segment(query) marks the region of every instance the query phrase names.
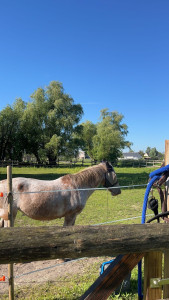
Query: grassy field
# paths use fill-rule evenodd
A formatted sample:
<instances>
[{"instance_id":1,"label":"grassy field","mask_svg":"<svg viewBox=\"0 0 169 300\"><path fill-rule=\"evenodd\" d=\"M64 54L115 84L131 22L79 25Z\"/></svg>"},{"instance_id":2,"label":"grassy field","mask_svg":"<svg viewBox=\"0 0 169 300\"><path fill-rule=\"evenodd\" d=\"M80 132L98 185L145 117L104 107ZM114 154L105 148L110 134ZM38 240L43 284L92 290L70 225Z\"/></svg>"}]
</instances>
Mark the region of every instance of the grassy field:
<instances>
[{"instance_id":1,"label":"grassy field","mask_svg":"<svg viewBox=\"0 0 169 300\"><path fill-rule=\"evenodd\" d=\"M113 224L132 224L141 223L141 219L142 207L146 186L142 187L135 187L132 185L138 185L147 184L149 173L156 168L115 168L119 182L122 187L122 194L113 198L108 191L103 190L95 191L89 199L84 210L77 218L76 225L89 225L100 224L109 222ZM99 264L93 264L90 269L88 269L81 276L73 275L69 278L61 278L62 284L49 282L37 287L37 286L15 290L15 297L18 299L46 299L50 300L63 299L78 299L99 275ZM52 180L69 173L75 173L82 169L82 167L74 168L13 168L13 177L21 176ZM34 221L28 218L21 213L18 213L15 224L15 226L21 227L26 226L38 226L63 225L63 219L45 222ZM137 267L132 271L131 284L131 293L123 295L113 295L108 299L137 299ZM6 168L0 168L0 180L6 178ZM147 212L151 214L153 212L149 211ZM3 299L7 299L5 295ZM104 261L105 257L101 259Z\"/></svg>"}]
</instances>

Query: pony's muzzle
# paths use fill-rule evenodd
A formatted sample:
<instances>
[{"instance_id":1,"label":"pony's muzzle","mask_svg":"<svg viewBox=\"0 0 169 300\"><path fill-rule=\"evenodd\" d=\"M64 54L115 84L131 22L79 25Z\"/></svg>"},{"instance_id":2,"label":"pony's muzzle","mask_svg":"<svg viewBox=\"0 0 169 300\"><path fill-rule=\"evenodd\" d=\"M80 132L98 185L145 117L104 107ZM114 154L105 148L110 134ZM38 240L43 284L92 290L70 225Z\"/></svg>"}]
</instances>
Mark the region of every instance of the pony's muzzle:
<instances>
[{"instance_id":1,"label":"pony's muzzle","mask_svg":"<svg viewBox=\"0 0 169 300\"><path fill-rule=\"evenodd\" d=\"M117 182L117 184L113 186L110 190L110 191L112 195L112 196L116 196L120 194L121 194L121 190L119 185Z\"/></svg>"}]
</instances>

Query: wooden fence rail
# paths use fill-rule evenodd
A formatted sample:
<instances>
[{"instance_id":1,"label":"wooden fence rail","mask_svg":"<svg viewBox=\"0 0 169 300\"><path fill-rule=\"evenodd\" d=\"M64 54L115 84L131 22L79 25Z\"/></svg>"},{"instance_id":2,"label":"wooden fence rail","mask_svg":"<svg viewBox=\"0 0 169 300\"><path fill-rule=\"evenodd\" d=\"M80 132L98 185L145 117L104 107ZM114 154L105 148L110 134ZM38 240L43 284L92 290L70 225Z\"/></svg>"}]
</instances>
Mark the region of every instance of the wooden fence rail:
<instances>
[{"instance_id":1,"label":"wooden fence rail","mask_svg":"<svg viewBox=\"0 0 169 300\"><path fill-rule=\"evenodd\" d=\"M60 258L64 258L68 257L72 259L83 257L114 256L121 254L145 252L149 251L158 250L164 251L165 249L169 249L169 228L168 224L138 224L134 225L124 225L92 226L54 227L40 227L8 228L4 228L0 229L0 264L25 262L43 260Z\"/></svg>"}]
</instances>

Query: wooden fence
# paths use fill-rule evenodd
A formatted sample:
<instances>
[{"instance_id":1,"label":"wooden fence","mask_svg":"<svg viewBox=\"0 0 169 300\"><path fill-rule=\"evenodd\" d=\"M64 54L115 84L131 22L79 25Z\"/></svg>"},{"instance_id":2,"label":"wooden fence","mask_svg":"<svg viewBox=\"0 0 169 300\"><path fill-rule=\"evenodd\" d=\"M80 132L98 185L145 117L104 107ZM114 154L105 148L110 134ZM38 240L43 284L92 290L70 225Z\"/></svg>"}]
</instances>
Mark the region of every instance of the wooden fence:
<instances>
[{"instance_id":1,"label":"wooden fence","mask_svg":"<svg viewBox=\"0 0 169 300\"><path fill-rule=\"evenodd\" d=\"M2 228L0 231L0 264L13 263L19 263L68 257L72 259L84 257L113 256L121 254L125 254L115 265L109 266L108 271L104 272L102 277L99 277L91 287L80 299L106 299L125 277L127 273L131 271L146 253L157 250L166 251L169 247L169 228L168 224L137 224L133 225L85 226L61 227L51 226L53 227L34 227L16 228L12 227L8 228ZM153 296L154 298L149 297L144 299L160 299Z\"/></svg>"},{"instance_id":2,"label":"wooden fence","mask_svg":"<svg viewBox=\"0 0 169 300\"><path fill-rule=\"evenodd\" d=\"M118 161L117 166L122 167L161 167L161 165L165 162L162 160L152 160L142 159L138 160L130 159L122 159Z\"/></svg>"},{"instance_id":3,"label":"wooden fence","mask_svg":"<svg viewBox=\"0 0 169 300\"><path fill-rule=\"evenodd\" d=\"M13 269L13 263L34 261L68 257L72 258L106 256L113 256L118 255L116 263L111 263L107 269L80 299L93 300L93 299L102 300L107 299L108 297L122 281L126 276L135 266L139 262L141 258L147 255L145 269L148 270L145 274L146 282L144 290L144 299L149 300L155 300L161 298L161 288L157 288L157 292L152 293L150 287L150 278L155 274L161 274L162 264L161 259L162 255L159 255L159 251L166 252L166 259L169 263L169 229L168 224L138 224L140 225L92 226L77 226L66 228L56 227L14 228L12 227L0 229L0 264L9 263L9 300L14 300L14 294ZM13 225L11 208L12 210L12 173L9 169L8 176L8 208L9 226ZM165 158L165 165L169 156L169 141L166 141ZM169 289L163 291L165 295L169 295ZM155 268L151 268L155 263ZM153 269L153 273L148 271ZM118 254L124 254L122 257ZM158 264L156 259L158 255ZM149 259L153 257L153 260Z\"/></svg>"},{"instance_id":4,"label":"wooden fence","mask_svg":"<svg viewBox=\"0 0 169 300\"><path fill-rule=\"evenodd\" d=\"M21 168L22 167L37 167L52 168L57 167L61 168L66 167L72 167L87 166L91 166L96 164L98 162L90 159L84 159L86 160L81 159L77 159L79 160L61 161L61 160L50 163L51 164L47 163L27 162L11 161L13 160L7 161L0 161L0 167L7 167L8 165L12 165L12 166Z\"/></svg>"},{"instance_id":5,"label":"wooden fence","mask_svg":"<svg viewBox=\"0 0 169 300\"><path fill-rule=\"evenodd\" d=\"M84 159L77 159L79 160L61 161L61 160L54 162L50 164L46 163L39 164L36 162L27 162L11 161L13 160L7 161L0 161L0 167L7 167L8 165L12 165L12 166L21 168L22 167L37 167L52 168L61 167L59 168L68 167L72 167L87 166L91 166L97 164L97 161L91 160L92 159L88 159L82 160ZM163 161L164 160L148 160L144 159L138 160L132 160L122 159L124 160L119 160L116 165L116 166L125 167L148 167L155 166L159 167L162 165Z\"/></svg>"},{"instance_id":6,"label":"wooden fence","mask_svg":"<svg viewBox=\"0 0 169 300\"><path fill-rule=\"evenodd\" d=\"M13 227L0 229L0 264L25 262L61 258L68 257L72 259L84 257L113 256L120 254L135 253L152 251L169 249L169 228L168 224L137 224L133 225L130 224L126 225L111 225L89 226L56 227L58 226L28 227L18 228Z\"/></svg>"}]
</instances>

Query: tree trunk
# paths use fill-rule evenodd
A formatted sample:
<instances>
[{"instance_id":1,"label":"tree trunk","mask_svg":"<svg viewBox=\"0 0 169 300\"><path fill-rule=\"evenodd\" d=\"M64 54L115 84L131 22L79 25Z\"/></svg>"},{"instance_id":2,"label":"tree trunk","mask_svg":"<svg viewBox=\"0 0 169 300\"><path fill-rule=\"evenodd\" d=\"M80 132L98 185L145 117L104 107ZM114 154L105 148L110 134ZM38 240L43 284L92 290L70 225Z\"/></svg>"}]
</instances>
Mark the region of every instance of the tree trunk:
<instances>
[{"instance_id":1,"label":"tree trunk","mask_svg":"<svg viewBox=\"0 0 169 300\"><path fill-rule=\"evenodd\" d=\"M47 156L49 161L49 165L56 165L56 156L55 158L52 156L49 155Z\"/></svg>"}]
</instances>

